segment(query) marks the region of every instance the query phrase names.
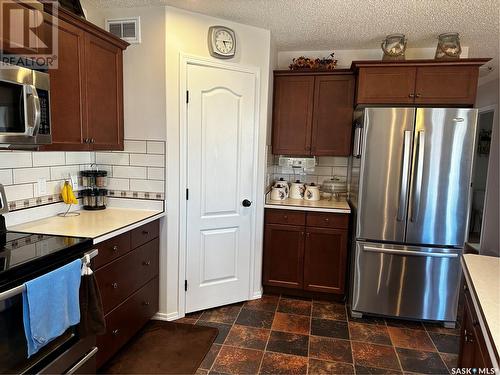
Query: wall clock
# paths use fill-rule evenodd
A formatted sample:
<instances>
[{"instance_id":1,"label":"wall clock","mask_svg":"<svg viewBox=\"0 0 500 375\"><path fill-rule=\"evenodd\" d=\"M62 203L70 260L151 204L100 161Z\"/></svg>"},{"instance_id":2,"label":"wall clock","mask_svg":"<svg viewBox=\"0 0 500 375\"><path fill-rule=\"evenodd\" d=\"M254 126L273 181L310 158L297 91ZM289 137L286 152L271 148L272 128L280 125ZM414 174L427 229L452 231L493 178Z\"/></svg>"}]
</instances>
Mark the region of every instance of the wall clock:
<instances>
[{"instance_id":1,"label":"wall clock","mask_svg":"<svg viewBox=\"0 0 500 375\"><path fill-rule=\"evenodd\" d=\"M217 58L224 59L228 59L234 57L236 49L236 40L234 31L232 29L222 26L213 26L209 28L208 35L208 44L210 55Z\"/></svg>"}]
</instances>

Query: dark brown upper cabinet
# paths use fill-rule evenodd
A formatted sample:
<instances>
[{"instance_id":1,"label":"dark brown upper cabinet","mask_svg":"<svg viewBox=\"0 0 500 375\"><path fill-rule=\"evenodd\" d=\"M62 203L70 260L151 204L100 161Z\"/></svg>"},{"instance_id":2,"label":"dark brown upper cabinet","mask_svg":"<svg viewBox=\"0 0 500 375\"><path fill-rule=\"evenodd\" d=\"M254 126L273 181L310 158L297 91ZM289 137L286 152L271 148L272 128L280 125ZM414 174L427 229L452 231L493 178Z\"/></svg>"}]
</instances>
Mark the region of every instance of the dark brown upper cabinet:
<instances>
[{"instance_id":1,"label":"dark brown upper cabinet","mask_svg":"<svg viewBox=\"0 0 500 375\"><path fill-rule=\"evenodd\" d=\"M306 72L274 71L273 134L273 154L328 156L346 156L350 152L352 115L354 100L354 78L350 70L340 70L332 72Z\"/></svg>"},{"instance_id":2,"label":"dark brown upper cabinet","mask_svg":"<svg viewBox=\"0 0 500 375\"><path fill-rule=\"evenodd\" d=\"M474 106L476 96L479 67L491 59L462 59L445 61L427 60L385 61L354 61L351 68L357 73L356 104L361 105L393 104L398 105L408 104L431 105Z\"/></svg>"},{"instance_id":3,"label":"dark brown upper cabinet","mask_svg":"<svg viewBox=\"0 0 500 375\"><path fill-rule=\"evenodd\" d=\"M44 25L45 33L57 27L59 48L57 69L49 69L51 87L51 117L52 145L42 146L42 150L123 150L123 50L127 47L128 43L84 20L60 8L58 12L57 24L51 14L45 13Z\"/></svg>"}]
</instances>

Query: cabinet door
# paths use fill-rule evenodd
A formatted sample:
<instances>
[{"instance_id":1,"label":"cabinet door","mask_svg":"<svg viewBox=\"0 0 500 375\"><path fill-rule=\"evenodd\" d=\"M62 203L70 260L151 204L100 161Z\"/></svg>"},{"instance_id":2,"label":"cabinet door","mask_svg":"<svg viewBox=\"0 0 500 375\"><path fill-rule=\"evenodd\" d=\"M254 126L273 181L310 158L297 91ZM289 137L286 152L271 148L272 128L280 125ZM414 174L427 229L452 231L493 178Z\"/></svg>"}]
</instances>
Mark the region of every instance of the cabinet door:
<instances>
[{"instance_id":1,"label":"cabinet door","mask_svg":"<svg viewBox=\"0 0 500 375\"><path fill-rule=\"evenodd\" d=\"M123 121L122 50L118 47L104 40L86 33L85 64L87 79L86 93L87 97L87 114L89 133L93 149L118 150L123 150Z\"/></svg>"},{"instance_id":2,"label":"cabinet door","mask_svg":"<svg viewBox=\"0 0 500 375\"><path fill-rule=\"evenodd\" d=\"M347 240L348 232L344 230L307 227L306 234L304 264L304 289L312 291L342 294L344 293L345 285L347 249Z\"/></svg>"},{"instance_id":3,"label":"cabinet door","mask_svg":"<svg viewBox=\"0 0 500 375\"><path fill-rule=\"evenodd\" d=\"M302 289L303 283L303 267L304 245L304 232L305 228L302 226L297 226L274 224L265 224L263 279L263 285L276 286L295 289Z\"/></svg>"},{"instance_id":4,"label":"cabinet door","mask_svg":"<svg viewBox=\"0 0 500 375\"><path fill-rule=\"evenodd\" d=\"M414 102L416 67L370 67L368 68L360 68L359 71L357 86L357 104L406 104Z\"/></svg>"},{"instance_id":5,"label":"cabinet door","mask_svg":"<svg viewBox=\"0 0 500 375\"><path fill-rule=\"evenodd\" d=\"M85 108L85 92L84 83L86 79L84 65L84 31L62 20L58 20L58 68L49 70L51 90L50 96L51 104L51 122L52 144L44 147L43 150L86 150L90 147L85 141L88 133ZM46 29L54 27L49 16L45 23Z\"/></svg>"},{"instance_id":6,"label":"cabinet door","mask_svg":"<svg viewBox=\"0 0 500 375\"><path fill-rule=\"evenodd\" d=\"M311 135L314 89L314 76L277 76L274 81L273 134L273 154L300 155L310 155L311 149Z\"/></svg>"},{"instance_id":7,"label":"cabinet door","mask_svg":"<svg viewBox=\"0 0 500 375\"><path fill-rule=\"evenodd\" d=\"M474 105L476 96L478 73L479 71L477 66L431 66L429 67L418 67L416 78L415 103L424 104L441 104Z\"/></svg>"},{"instance_id":8,"label":"cabinet door","mask_svg":"<svg viewBox=\"0 0 500 375\"><path fill-rule=\"evenodd\" d=\"M317 156L348 156L350 152L352 128L352 120L354 100L354 77L351 75L333 75L331 76L316 76L315 83L313 120L311 154Z\"/></svg>"}]
</instances>

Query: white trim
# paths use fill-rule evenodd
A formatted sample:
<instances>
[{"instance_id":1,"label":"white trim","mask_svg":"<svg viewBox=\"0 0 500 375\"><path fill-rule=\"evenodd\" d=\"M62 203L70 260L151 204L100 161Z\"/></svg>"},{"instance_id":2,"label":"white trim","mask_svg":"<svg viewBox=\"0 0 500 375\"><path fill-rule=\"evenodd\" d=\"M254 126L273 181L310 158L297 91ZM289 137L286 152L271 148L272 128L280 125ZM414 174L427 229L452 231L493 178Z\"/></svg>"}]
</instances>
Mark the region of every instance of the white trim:
<instances>
[{"instance_id":1,"label":"white trim","mask_svg":"<svg viewBox=\"0 0 500 375\"><path fill-rule=\"evenodd\" d=\"M170 321L177 320L184 316L180 316L178 312L170 313L165 313L157 312L152 318L153 320Z\"/></svg>"},{"instance_id":2,"label":"white trim","mask_svg":"<svg viewBox=\"0 0 500 375\"><path fill-rule=\"evenodd\" d=\"M479 137L479 118L482 113L493 111L494 112L492 125L491 142L493 139L493 131L495 128L495 122L498 117L498 105L494 104L494 105L485 106L485 107L478 108L478 120L477 131L478 133L476 139L480 138ZM485 192L483 206L483 216L484 214L484 207L487 207L488 203L488 190L490 175L490 166L492 162L490 155L488 155L488 164L487 171ZM481 220L482 220L481 230L480 237L479 245L481 250L481 243L483 238L485 225L484 220L484 215ZM477 150L475 148L474 155L476 155ZM475 147L478 145L476 140Z\"/></svg>"},{"instance_id":3,"label":"white trim","mask_svg":"<svg viewBox=\"0 0 500 375\"><path fill-rule=\"evenodd\" d=\"M258 193L259 150L260 118L260 101L261 95L260 88L261 80L259 67L250 66L228 62L217 61L180 52L179 57L179 73L180 78L179 87L179 161L179 189L181 197L187 187L187 106L185 98L187 90L187 73L188 65L194 65L212 67L239 72L253 74L255 78L255 97L253 163L253 171L254 183L252 189L253 213L253 220L251 224L251 236L250 273L249 282L248 299L254 299L253 284L256 277L260 277L260 270L255 269L257 221L257 207L262 201ZM184 289L184 282L187 270L186 247L187 208L185 198L179 208L179 247L178 310L180 316L184 316L186 309L186 295Z\"/></svg>"}]
</instances>

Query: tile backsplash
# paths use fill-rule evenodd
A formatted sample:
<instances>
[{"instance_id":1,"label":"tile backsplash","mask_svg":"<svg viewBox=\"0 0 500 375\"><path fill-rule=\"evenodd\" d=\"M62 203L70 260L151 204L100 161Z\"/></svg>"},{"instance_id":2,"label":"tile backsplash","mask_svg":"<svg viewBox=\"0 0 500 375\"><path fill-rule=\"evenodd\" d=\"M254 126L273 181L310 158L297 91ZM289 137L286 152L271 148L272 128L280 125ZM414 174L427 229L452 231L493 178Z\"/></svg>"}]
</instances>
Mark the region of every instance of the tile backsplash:
<instances>
[{"instance_id":1,"label":"tile backsplash","mask_svg":"<svg viewBox=\"0 0 500 375\"><path fill-rule=\"evenodd\" d=\"M166 143L162 141L132 140L125 140L125 150L109 152L46 152L0 151L0 183L4 185L10 209L13 210L60 202L60 197L59 193L62 182L72 176L78 176L80 171L91 167L91 163L96 163L99 168L108 171L109 181L108 185L109 195L124 198L157 199L161 200L165 199L165 151ZM39 191L39 181L46 181L46 191Z\"/></svg>"},{"instance_id":2,"label":"tile backsplash","mask_svg":"<svg viewBox=\"0 0 500 375\"><path fill-rule=\"evenodd\" d=\"M284 167L280 167L278 164L279 155L268 155L268 161L267 172L271 184L281 178L283 178L290 182L299 179L303 182L308 183L315 182L313 183L321 185L324 180L330 179L333 175L347 177L348 159L347 157L316 157L317 164L314 171L303 174L296 174L292 168Z\"/></svg>"}]
</instances>

